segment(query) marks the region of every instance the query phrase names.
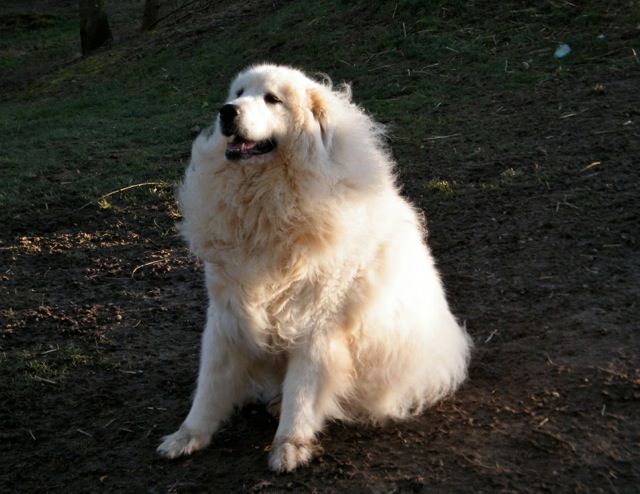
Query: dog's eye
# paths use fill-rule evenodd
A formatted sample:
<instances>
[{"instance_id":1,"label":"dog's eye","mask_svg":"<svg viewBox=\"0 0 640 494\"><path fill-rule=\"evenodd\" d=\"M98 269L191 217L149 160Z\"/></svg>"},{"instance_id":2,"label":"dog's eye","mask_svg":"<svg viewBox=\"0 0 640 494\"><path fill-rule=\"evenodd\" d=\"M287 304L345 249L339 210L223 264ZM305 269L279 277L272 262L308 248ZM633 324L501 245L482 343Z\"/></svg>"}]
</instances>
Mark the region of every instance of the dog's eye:
<instances>
[{"instance_id":1,"label":"dog's eye","mask_svg":"<svg viewBox=\"0 0 640 494\"><path fill-rule=\"evenodd\" d=\"M269 104L275 104L283 102L276 96L272 93L266 93L264 97L265 102Z\"/></svg>"},{"instance_id":2,"label":"dog's eye","mask_svg":"<svg viewBox=\"0 0 640 494\"><path fill-rule=\"evenodd\" d=\"M244 93L244 89L243 88L239 89L236 93L236 97L240 97Z\"/></svg>"}]
</instances>

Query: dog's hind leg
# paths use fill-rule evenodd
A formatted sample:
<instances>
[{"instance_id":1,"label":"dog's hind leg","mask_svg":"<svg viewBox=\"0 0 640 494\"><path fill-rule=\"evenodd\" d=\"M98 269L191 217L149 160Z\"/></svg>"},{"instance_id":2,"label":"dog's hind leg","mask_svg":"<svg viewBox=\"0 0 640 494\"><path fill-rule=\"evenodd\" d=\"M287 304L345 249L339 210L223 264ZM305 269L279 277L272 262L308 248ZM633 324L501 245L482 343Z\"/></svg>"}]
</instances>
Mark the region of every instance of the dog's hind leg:
<instances>
[{"instance_id":1,"label":"dog's hind leg","mask_svg":"<svg viewBox=\"0 0 640 494\"><path fill-rule=\"evenodd\" d=\"M251 359L246 353L239 350L224 330L227 325L238 324L234 317L223 309L212 304L208 312L207 323L203 334L200 366L197 387L192 406L188 415L178 431L164 438L157 450L162 456L172 458L191 453L205 447L209 444L212 435L220 425L245 398L249 390L247 372Z\"/></svg>"},{"instance_id":2,"label":"dog's hind leg","mask_svg":"<svg viewBox=\"0 0 640 494\"><path fill-rule=\"evenodd\" d=\"M279 426L276 433L269 459L269 465L272 470L281 472L290 471L309 462L319 448L315 442L315 435L322 427L326 419L340 416L340 398L349 393L352 385L353 363L346 340L340 333L311 335L309 339L290 352L284 384Z\"/></svg>"}]
</instances>

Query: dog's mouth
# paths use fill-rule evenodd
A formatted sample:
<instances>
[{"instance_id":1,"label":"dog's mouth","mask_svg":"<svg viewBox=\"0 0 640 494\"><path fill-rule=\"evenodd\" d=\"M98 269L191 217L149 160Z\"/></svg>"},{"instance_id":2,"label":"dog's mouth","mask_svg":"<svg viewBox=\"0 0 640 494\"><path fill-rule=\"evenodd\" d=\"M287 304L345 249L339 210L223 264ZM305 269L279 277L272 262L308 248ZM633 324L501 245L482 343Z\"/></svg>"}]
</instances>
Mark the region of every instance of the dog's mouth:
<instances>
[{"instance_id":1,"label":"dog's mouth","mask_svg":"<svg viewBox=\"0 0 640 494\"><path fill-rule=\"evenodd\" d=\"M235 161L243 160L268 153L274 150L276 146L276 142L272 139L268 139L260 141L254 141L248 140L236 135L233 139L228 142L226 147L225 156L228 160Z\"/></svg>"}]
</instances>

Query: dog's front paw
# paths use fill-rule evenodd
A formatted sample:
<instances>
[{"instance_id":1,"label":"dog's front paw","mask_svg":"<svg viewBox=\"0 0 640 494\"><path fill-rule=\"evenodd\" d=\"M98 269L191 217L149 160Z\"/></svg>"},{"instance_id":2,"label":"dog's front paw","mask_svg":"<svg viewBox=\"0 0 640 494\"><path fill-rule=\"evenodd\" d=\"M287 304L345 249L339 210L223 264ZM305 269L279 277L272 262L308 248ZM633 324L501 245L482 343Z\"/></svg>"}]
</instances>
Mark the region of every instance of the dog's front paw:
<instances>
[{"instance_id":1,"label":"dog's front paw","mask_svg":"<svg viewBox=\"0 0 640 494\"><path fill-rule=\"evenodd\" d=\"M210 442L210 435L205 435L196 433L182 425L179 430L172 434L164 437L162 442L157 449L157 453L164 457L171 459L184 455L188 455L207 446Z\"/></svg>"},{"instance_id":2,"label":"dog's front paw","mask_svg":"<svg viewBox=\"0 0 640 494\"><path fill-rule=\"evenodd\" d=\"M291 439L275 439L272 450L269 456L269 467L276 472L288 472L292 471L298 467L307 464L314 456L320 452L321 448L311 441L295 441Z\"/></svg>"}]
</instances>

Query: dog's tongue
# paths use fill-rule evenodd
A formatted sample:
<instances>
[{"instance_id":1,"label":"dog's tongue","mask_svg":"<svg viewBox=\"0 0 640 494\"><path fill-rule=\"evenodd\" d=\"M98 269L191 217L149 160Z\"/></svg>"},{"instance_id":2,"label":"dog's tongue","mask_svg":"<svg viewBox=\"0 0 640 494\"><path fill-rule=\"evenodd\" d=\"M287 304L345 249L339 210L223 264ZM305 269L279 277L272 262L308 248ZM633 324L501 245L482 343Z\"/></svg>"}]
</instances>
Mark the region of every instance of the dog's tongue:
<instances>
[{"instance_id":1,"label":"dog's tongue","mask_svg":"<svg viewBox=\"0 0 640 494\"><path fill-rule=\"evenodd\" d=\"M227 148L228 150L233 151L245 152L249 151L253 149L257 146L257 142L253 141L246 141L239 138L235 138L234 140L228 143Z\"/></svg>"}]
</instances>

